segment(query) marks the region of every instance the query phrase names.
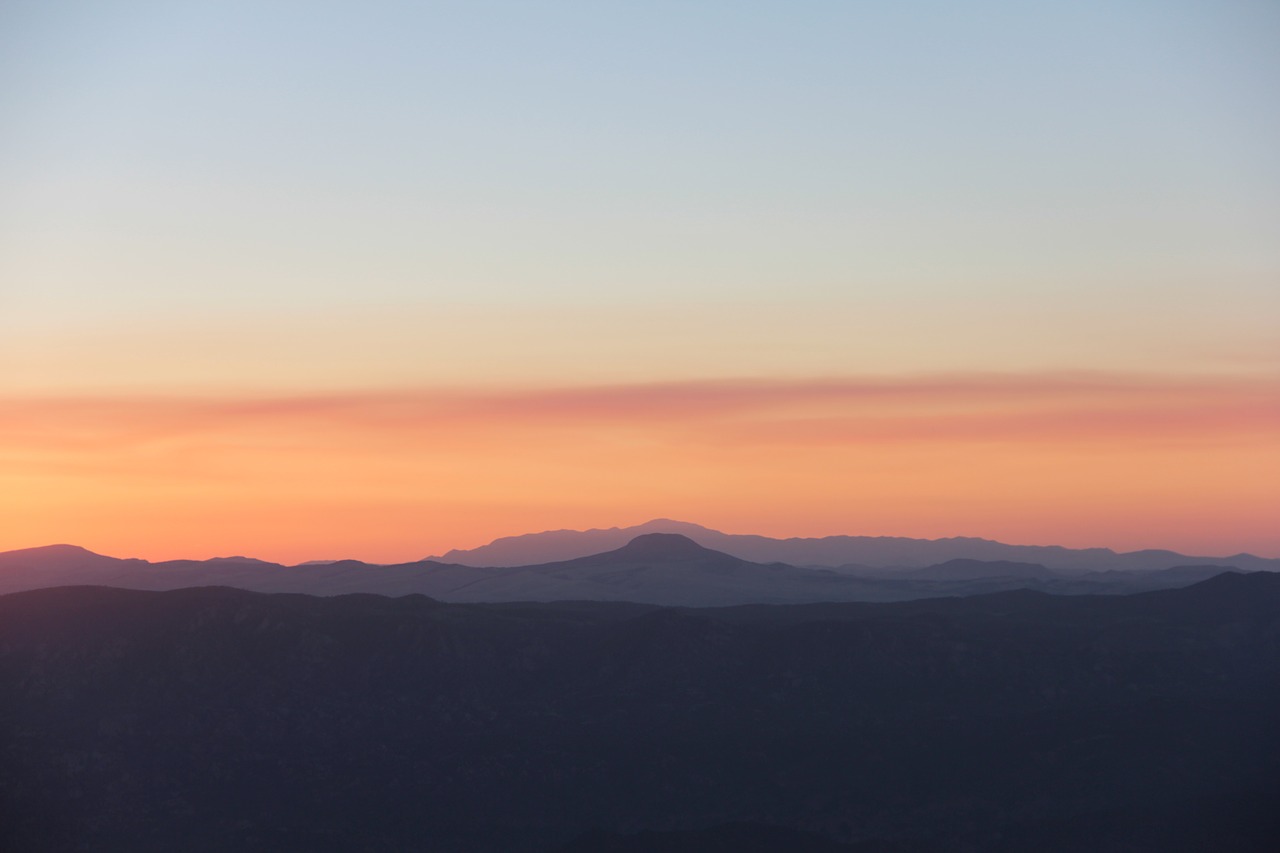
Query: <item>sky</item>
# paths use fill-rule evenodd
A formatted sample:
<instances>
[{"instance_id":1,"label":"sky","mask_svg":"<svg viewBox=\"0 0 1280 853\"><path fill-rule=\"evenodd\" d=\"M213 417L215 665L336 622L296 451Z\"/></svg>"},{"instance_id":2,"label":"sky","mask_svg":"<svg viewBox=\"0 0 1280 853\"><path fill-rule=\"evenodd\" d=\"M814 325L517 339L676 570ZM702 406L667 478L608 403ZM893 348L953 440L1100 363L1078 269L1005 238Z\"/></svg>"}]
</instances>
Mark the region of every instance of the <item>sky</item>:
<instances>
[{"instance_id":1,"label":"sky","mask_svg":"<svg viewBox=\"0 0 1280 853\"><path fill-rule=\"evenodd\" d=\"M663 516L765 535L981 536L1010 542L1280 556L1280 101L1280 5L1270 2L715 2L88 2L0 1L0 550L67 541L117 556L407 560L533 530L628 525Z\"/></svg>"}]
</instances>

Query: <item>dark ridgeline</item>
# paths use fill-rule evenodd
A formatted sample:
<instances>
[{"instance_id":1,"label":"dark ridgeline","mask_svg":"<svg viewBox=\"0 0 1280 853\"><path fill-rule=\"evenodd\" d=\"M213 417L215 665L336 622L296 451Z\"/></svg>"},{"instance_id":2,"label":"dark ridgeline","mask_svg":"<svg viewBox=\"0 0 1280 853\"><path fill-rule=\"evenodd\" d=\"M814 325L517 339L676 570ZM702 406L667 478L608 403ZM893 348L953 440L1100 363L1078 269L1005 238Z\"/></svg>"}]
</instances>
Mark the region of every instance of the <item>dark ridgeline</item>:
<instances>
[{"instance_id":1,"label":"dark ridgeline","mask_svg":"<svg viewBox=\"0 0 1280 853\"><path fill-rule=\"evenodd\" d=\"M265 595L220 587L154 592L72 586L0 596L0 850L489 851L992 851L1269 850L1280 833L1275 805L1280 789L1280 575L1223 575L1184 589L1113 597L1061 597L1026 591L905 603L679 609L623 603L445 604L423 597Z\"/></svg>"}]
</instances>

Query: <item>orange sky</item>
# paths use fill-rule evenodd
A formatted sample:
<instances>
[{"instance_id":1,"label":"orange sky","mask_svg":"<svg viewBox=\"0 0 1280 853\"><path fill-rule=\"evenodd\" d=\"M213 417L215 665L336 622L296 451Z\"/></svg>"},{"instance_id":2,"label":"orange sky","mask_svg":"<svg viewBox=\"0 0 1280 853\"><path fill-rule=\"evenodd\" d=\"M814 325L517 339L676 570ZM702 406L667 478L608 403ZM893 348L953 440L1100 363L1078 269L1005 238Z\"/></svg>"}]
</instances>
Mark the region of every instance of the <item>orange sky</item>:
<instances>
[{"instance_id":1,"label":"orange sky","mask_svg":"<svg viewBox=\"0 0 1280 853\"><path fill-rule=\"evenodd\" d=\"M166 558L243 554L286 562L351 556L373 561L411 560L510 534L553 528L626 525L661 516L693 521L728 531L786 536L842 533L928 537L976 535L1017 543L1173 548L1191 554L1280 553L1280 381L1094 373L1038 373L700 382L469 391L430 389L289 396L8 396L0 433L0 550L66 541L112 555Z\"/></svg>"}]
</instances>

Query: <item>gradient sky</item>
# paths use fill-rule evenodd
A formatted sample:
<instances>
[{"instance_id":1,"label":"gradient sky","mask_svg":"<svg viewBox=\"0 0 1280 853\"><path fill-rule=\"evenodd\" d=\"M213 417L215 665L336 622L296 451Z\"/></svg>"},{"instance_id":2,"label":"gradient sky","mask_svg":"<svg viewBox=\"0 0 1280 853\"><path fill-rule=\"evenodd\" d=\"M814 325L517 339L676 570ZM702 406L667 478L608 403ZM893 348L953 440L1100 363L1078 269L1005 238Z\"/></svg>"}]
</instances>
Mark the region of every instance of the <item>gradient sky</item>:
<instances>
[{"instance_id":1,"label":"gradient sky","mask_svg":"<svg viewBox=\"0 0 1280 853\"><path fill-rule=\"evenodd\" d=\"M68 541L118 556L411 559L534 529L634 524L659 515L770 535L977 535L1017 542L1280 555L1280 50L1280 6L1272 2L820 2L574 3L80 2L0 2L0 549Z\"/></svg>"}]
</instances>

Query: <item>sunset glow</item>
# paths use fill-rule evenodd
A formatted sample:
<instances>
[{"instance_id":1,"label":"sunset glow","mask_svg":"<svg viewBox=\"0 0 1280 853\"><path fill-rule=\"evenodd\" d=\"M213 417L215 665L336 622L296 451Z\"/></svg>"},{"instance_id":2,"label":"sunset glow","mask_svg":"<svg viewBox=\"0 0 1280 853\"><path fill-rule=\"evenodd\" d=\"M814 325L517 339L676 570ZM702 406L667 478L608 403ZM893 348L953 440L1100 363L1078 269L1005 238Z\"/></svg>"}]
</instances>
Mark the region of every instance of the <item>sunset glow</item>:
<instances>
[{"instance_id":1,"label":"sunset glow","mask_svg":"<svg viewBox=\"0 0 1280 853\"><path fill-rule=\"evenodd\" d=\"M1011 4L787 4L636 5L606 13L587 4L500 4L489 12L424 4L348 5L317 16L308 4L168 4L12 3L0 13L0 550L68 541L107 554L157 559L238 554L289 562L344 557L400 562L542 529L625 526L661 516L763 535L977 536L1018 543L1280 556L1280 132L1279 13L1264 4L1064 4L1054 11Z\"/></svg>"},{"instance_id":2,"label":"sunset glow","mask_svg":"<svg viewBox=\"0 0 1280 853\"><path fill-rule=\"evenodd\" d=\"M724 528L787 535L822 535L855 529L868 534L938 537L982 532L1008 542L1176 548L1209 554L1236 546L1268 553L1278 546L1269 514L1280 499L1280 384L1132 376L1046 374L1019 376L970 375L793 382L734 381L464 392L431 390L282 397L10 397L3 431L5 516L16 531L39 539L73 538L112 554L161 558L242 551L286 561L353 555L384 561L405 561L523 530L562 526L609 526L670 514Z\"/></svg>"}]
</instances>

